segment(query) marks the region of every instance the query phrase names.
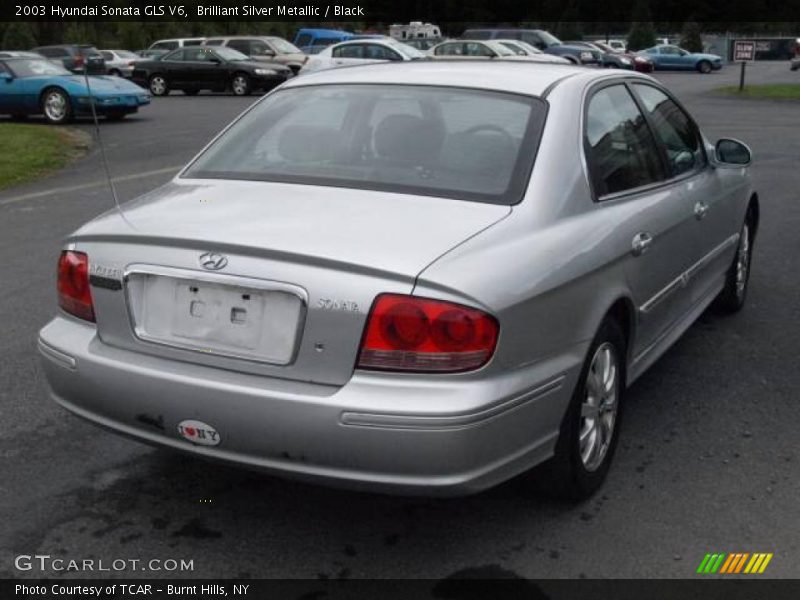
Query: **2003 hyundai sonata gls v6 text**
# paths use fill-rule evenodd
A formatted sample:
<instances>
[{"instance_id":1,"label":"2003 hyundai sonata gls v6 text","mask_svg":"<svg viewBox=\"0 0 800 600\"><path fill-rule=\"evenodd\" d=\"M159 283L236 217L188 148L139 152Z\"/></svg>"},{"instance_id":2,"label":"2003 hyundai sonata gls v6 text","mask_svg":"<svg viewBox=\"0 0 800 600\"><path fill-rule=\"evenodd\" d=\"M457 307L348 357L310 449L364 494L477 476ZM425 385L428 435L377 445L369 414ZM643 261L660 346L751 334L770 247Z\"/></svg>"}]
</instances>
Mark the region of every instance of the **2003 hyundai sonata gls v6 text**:
<instances>
[{"instance_id":1,"label":"2003 hyundai sonata gls v6 text","mask_svg":"<svg viewBox=\"0 0 800 600\"><path fill-rule=\"evenodd\" d=\"M734 139L708 144L681 105L649 76L546 65L436 62L380 65L326 71L293 80L252 106L167 185L91 222L69 237L58 266L59 315L41 331L39 344L53 396L62 406L96 423L147 442L304 479L403 493L452 494L480 491L544 462L540 478L564 496L583 497L598 487L606 474L618 437L624 390L713 302L732 312L743 304L760 207L748 179L749 150Z\"/></svg>"}]
</instances>

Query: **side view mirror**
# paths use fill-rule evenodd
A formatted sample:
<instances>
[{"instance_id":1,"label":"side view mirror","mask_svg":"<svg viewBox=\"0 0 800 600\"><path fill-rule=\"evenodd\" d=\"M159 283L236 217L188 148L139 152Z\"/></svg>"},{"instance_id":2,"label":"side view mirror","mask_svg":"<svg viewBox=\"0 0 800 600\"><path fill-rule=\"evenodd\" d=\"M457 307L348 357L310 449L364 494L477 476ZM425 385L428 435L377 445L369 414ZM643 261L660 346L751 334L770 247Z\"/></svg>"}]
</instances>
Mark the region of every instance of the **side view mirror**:
<instances>
[{"instance_id":1,"label":"side view mirror","mask_svg":"<svg viewBox=\"0 0 800 600\"><path fill-rule=\"evenodd\" d=\"M276 54L273 50L269 49L265 49L259 54L262 56L269 57L271 58L276 56Z\"/></svg>"},{"instance_id":2,"label":"side view mirror","mask_svg":"<svg viewBox=\"0 0 800 600\"><path fill-rule=\"evenodd\" d=\"M723 165L748 166L752 160L751 152L748 146L738 140L726 138L723 138L716 142L715 150L716 160Z\"/></svg>"}]
</instances>

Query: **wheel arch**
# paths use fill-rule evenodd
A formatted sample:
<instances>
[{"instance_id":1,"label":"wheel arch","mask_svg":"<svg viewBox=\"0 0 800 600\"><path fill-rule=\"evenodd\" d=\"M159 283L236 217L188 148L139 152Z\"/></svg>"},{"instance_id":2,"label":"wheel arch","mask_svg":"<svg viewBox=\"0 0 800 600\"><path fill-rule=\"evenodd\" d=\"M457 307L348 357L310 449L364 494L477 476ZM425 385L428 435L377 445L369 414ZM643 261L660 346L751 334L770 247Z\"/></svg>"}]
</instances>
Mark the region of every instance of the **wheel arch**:
<instances>
[{"instance_id":1,"label":"wheel arch","mask_svg":"<svg viewBox=\"0 0 800 600\"><path fill-rule=\"evenodd\" d=\"M748 202L747 215L752 218L752 233L754 240L758 231L760 219L760 206L759 197L757 192L753 192Z\"/></svg>"},{"instance_id":2,"label":"wheel arch","mask_svg":"<svg viewBox=\"0 0 800 600\"><path fill-rule=\"evenodd\" d=\"M41 106L41 103L46 93L52 90L56 90L61 92L65 94L70 102L72 102L72 96L69 91L62 86L57 84L48 84L42 88L39 94L38 99L39 106Z\"/></svg>"},{"instance_id":3,"label":"wheel arch","mask_svg":"<svg viewBox=\"0 0 800 600\"><path fill-rule=\"evenodd\" d=\"M603 319L612 318L620 325L626 344L626 352L628 360L630 360L636 328L636 310L633 302L629 296L619 296L611 305L605 313Z\"/></svg>"}]
</instances>

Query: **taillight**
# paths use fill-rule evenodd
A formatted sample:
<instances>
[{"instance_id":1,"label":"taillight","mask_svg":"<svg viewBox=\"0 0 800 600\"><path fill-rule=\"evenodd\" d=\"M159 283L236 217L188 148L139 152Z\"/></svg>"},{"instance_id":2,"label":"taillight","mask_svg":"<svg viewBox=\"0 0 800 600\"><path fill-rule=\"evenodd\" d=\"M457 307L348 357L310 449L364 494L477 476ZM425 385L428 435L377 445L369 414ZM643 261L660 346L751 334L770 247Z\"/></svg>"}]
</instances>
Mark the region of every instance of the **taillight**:
<instances>
[{"instance_id":1,"label":"taillight","mask_svg":"<svg viewBox=\"0 0 800 600\"><path fill-rule=\"evenodd\" d=\"M59 306L66 312L81 319L94 322L95 318L93 303L90 290L89 277L89 266L88 257L84 252L62 251L58 265L58 276L57 285Z\"/></svg>"},{"instance_id":2,"label":"taillight","mask_svg":"<svg viewBox=\"0 0 800 600\"><path fill-rule=\"evenodd\" d=\"M83 66L85 62L85 58L84 56L79 54L74 59L75 68L76 67L81 67Z\"/></svg>"},{"instance_id":3,"label":"taillight","mask_svg":"<svg viewBox=\"0 0 800 600\"><path fill-rule=\"evenodd\" d=\"M404 295L382 294L376 298L371 309L361 346L357 367L364 369L428 372L452 372L472 370L486 364L493 354L498 337L499 327L495 318L479 310L454 303Z\"/></svg>"}]
</instances>

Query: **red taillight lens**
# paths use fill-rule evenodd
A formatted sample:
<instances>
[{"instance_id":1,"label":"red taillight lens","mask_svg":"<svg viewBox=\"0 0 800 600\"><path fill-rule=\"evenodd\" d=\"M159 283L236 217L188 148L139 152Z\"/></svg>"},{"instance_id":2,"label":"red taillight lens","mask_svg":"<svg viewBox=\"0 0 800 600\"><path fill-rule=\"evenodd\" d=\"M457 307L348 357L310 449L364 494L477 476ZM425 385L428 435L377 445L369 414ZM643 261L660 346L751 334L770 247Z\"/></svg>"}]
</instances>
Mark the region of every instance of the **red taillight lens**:
<instances>
[{"instance_id":1,"label":"red taillight lens","mask_svg":"<svg viewBox=\"0 0 800 600\"><path fill-rule=\"evenodd\" d=\"M94 322L95 318L93 303L90 290L88 256L83 252L62 251L58 265L58 278L57 285L59 306L66 312L81 319Z\"/></svg>"},{"instance_id":2,"label":"red taillight lens","mask_svg":"<svg viewBox=\"0 0 800 600\"><path fill-rule=\"evenodd\" d=\"M75 56L74 61L75 66L77 67L81 67L83 66L85 62L85 58L84 56L79 54L80 55Z\"/></svg>"},{"instance_id":3,"label":"red taillight lens","mask_svg":"<svg viewBox=\"0 0 800 600\"><path fill-rule=\"evenodd\" d=\"M498 337L499 327L495 318L479 310L448 302L395 294L381 294L374 302L368 320L362 343L357 367L365 369L392 370L426 372L452 372L472 370L486 364L493 354Z\"/></svg>"}]
</instances>

